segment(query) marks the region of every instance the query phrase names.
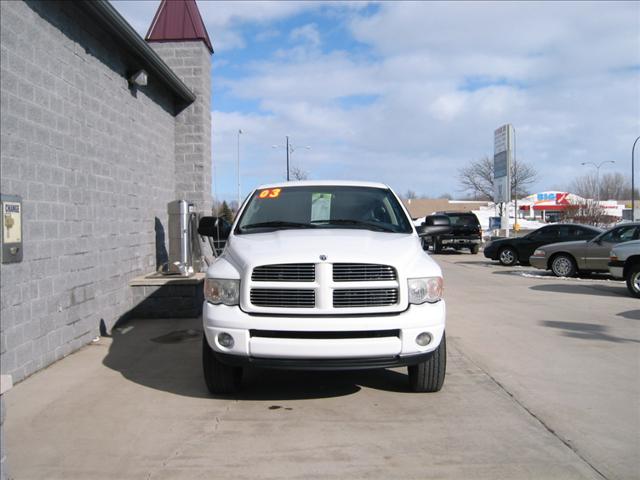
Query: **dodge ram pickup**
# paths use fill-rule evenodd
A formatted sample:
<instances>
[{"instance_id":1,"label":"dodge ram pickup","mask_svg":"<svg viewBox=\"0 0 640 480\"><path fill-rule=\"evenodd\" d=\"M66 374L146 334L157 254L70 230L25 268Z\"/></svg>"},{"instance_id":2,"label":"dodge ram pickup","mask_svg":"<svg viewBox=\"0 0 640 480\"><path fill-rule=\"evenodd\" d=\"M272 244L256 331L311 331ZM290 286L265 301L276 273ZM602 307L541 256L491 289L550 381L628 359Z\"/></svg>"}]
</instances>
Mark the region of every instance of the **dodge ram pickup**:
<instances>
[{"instance_id":1,"label":"dodge ram pickup","mask_svg":"<svg viewBox=\"0 0 640 480\"><path fill-rule=\"evenodd\" d=\"M446 368L445 309L442 270L421 246L420 236L437 234L449 228L427 223L416 228L397 195L385 184L358 182L302 181L260 186L249 195L230 226L216 217L202 217L198 229L200 235L212 237L215 242L226 241L225 249L208 268L204 285L203 328L203 367L205 381L210 393L233 393L240 388L243 369L253 366L266 368L327 370L384 368L407 366L410 390L421 392L438 392L443 385Z\"/></svg>"}]
</instances>

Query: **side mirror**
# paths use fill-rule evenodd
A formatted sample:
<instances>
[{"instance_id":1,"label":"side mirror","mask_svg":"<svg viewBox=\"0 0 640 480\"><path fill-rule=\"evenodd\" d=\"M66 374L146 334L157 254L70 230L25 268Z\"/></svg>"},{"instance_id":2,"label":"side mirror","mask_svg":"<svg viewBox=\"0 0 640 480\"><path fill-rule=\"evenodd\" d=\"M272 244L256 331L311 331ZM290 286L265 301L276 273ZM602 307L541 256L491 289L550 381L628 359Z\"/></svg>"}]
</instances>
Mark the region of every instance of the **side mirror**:
<instances>
[{"instance_id":1,"label":"side mirror","mask_svg":"<svg viewBox=\"0 0 640 480\"><path fill-rule=\"evenodd\" d=\"M417 227L417 232L420 237L427 236L437 235L447 233L451 231L451 227L450 218L445 215L430 215L425 218L425 222L419 227Z\"/></svg>"},{"instance_id":2,"label":"side mirror","mask_svg":"<svg viewBox=\"0 0 640 480\"><path fill-rule=\"evenodd\" d=\"M229 236L231 232L231 226L223 217L201 217L198 227L198 234L203 236L212 237L215 242L225 241Z\"/></svg>"}]
</instances>

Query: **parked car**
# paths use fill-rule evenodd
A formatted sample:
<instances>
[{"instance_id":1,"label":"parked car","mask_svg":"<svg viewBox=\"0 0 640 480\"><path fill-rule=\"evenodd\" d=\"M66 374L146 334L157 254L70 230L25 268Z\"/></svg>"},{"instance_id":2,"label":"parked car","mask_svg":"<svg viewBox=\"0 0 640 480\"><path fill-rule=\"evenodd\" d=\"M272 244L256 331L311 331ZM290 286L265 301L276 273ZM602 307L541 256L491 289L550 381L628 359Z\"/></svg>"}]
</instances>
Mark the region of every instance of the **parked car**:
<instances>
[{"instance_id":1,"label":"parked car","mask_svg":"<svg viewBox=\"0 0 640 480\"><path fill-rule=\"evenodd\" d=\"M407 366L412 391L433 392L442 389L446 370L445 303L442 298L443 280L440 267L421 247L420 236L437 234L450 227L429 224L415 228L398 197L387 185L361 182L316 182L306 181L262 186L253 191L242 207L230 229L220 228L219 218L205 217L200 222L198 232L216 242L227 240L225 250L208 268L204 284L203 325L203 369L206 385L211 393L231 393L239 388L243 369L255 366L265 368L330 370L379 368Z\"/></svg>"},{"instance_id":2,"label":"parked car","mask_svg":"<svg viewBox=\"0 0 640 480\"><path fill-rule=\"evenodd\" d=\"M508 266L512 266L519 262L522 264L528 264L530 257L536 249L544 245L553 243L592 239L602 232L602 230L592 226L572 224L555 224L544 226L522 237L504 238L494 240L485 245L484 250L484 257L494 260L498 260L502 265Z\"/></svg>"},{"instance_id":3,"label":"parked car","mask_svg":"<svg viewBox=\"0 0 640 480\"><path fill-rule=\"evenodd\" d=\"M468 248L472 254L477 254L481 245L482 237L482 232L479 220L476 215L470 212L439 212L428 217L440 218L447 217L451 227L448 232L432 236L423 237L423 247L426 251L430 245L435 253L439 253L445 247L451 247L457 250L464 248Z\"/></svg>"},{"instance_id":4,"label":"parked car","mask_svg":"<svg viewBox=\"0 0 640 480\"><path fill-rule=\"evenodd\" d=\"M640 238L640 223L625 223L612 228L602 233L590 240L549 244L537 249L529 259L532 266L540 269L551 270L557 277L570 277L582 272L609 272L608 266L611 249L617 244Z\"/></svg>"},{"instance_id":5,"label":"parked car","mask_svg":"<svg viewBox=\"0 0 640 480\"><path fill-rule=\"evenodd\" d=\"M611 251L609 261L609 270L612 276L616 278L621 278L625 279L628 289L632 296L640 298L640 240L635 240L616 245Z\"/></svg>"}]
</instances>

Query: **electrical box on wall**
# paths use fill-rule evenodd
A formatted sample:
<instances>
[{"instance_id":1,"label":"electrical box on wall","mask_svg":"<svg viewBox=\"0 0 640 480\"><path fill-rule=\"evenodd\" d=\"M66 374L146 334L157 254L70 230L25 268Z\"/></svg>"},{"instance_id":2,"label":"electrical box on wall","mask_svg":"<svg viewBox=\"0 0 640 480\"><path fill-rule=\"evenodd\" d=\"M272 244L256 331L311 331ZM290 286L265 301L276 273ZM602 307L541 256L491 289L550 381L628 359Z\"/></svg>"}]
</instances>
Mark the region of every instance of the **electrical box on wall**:
<instances>
[{"instance_id":1,"label":"electrical box on wall","mask_svg":"<svg viewBox=\"0 0 640 480\"><path fill-rule=\"evenodd\" d=\"M21 197L10 195L0 195L1 209L1 227L2 231L0 247L2 263L12 263L21 262L23 257L22 236L22 204Z\"/></svg>"}]
</instances>

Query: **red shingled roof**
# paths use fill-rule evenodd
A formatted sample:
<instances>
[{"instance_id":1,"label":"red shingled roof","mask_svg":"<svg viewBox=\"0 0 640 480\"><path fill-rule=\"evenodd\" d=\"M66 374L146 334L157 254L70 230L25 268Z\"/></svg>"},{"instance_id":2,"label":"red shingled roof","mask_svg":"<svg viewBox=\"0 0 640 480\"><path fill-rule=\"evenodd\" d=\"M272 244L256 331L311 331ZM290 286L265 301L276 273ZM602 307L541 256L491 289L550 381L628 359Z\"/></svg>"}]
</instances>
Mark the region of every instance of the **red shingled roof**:
<instances>
[{"instance_id":1,"label":"red shingled roof","mask_svg":"<svg viewBox=\"0 0 640 480\"><path fill-rule=\"evenodd\" d=\"M213 52L212 45L197 6L195 0L162 0L153 20L145 39L149 42L188 41L193 40L202 40L206 45L212 54Z\"/></svg>"}]
</instances>

